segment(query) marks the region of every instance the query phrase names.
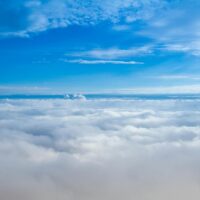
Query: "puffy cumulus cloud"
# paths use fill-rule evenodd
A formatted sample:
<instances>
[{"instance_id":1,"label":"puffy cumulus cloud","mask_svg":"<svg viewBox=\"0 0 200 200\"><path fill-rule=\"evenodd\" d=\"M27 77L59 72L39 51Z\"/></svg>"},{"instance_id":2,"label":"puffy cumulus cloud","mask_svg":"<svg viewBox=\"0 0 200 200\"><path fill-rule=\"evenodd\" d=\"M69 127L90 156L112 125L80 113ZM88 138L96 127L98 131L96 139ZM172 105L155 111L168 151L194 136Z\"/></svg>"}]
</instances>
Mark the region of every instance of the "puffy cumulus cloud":
<instances>
[{"instance_id":1,"label":"puffy cumulus cloud","mask_svg":"<svg viewBox=\"0 0 200 200\"><path fill-rule=\"evenodd\" d=\"M27 200L57 199L64 200L87 199L100 200L134 199L139 200L196 199L200 197L199 185L200 181L199 169L200 165L199 153L200 147L200 101L194 100L98 100L0 100L0 107L0 200L12 200L16 199Z\"/></svg>"},{"instance_id":2,"label":"puffy cumulus cloud","mask_svg":"<svg viewBox=\"0 0 200 200\"><path fill-rule=\"evenodd\" d=\"M29 36L30 33L38 32L53 28L61 27L65 27L72 24L94 24L104 20L108 20L113 22L117 22L120 18L127 18L132 20L140 19L144 19L148 18L153 15L155 9L162 7L165 1L151 0L115 0L115 2L109 0L109 1L92 0L88 1L80 0L19 0L17 1L13 0L9 0L5 1L1 0L0 3L0 34L6 36L10 35L14 36Z\"/></svg>"}]
</instances>

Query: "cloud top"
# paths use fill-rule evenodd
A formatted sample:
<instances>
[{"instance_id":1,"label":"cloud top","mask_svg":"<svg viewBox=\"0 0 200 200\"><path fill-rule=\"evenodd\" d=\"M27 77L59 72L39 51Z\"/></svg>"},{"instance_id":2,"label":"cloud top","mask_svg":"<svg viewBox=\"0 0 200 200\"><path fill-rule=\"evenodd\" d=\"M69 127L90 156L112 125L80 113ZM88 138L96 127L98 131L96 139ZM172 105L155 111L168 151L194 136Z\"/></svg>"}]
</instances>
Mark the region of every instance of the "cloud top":
<instances>
[{"instance_id":1,"label":"cloud top","mask_svg":"<svg viewBox=\"0 0 200 200\"><path fill-rule=\"evenodd\" d=\"M0 163L0 198L4 200L24 199L47 199L52 200L56 198L73 200L78 199L109 200L124 199L132 199L134 194L135 200L144 199L156 200L161 199L167 200L169 197L174 200L178 198L185 200L189 198L196 199L200 196L198 187L199 183L199 173L200 162L199 158L200 142L200 114L199 110L200 104L198 100L120 100L88 100L84 101L56 100L0 100L0 107Z\"/></svg>"}]
</instances>

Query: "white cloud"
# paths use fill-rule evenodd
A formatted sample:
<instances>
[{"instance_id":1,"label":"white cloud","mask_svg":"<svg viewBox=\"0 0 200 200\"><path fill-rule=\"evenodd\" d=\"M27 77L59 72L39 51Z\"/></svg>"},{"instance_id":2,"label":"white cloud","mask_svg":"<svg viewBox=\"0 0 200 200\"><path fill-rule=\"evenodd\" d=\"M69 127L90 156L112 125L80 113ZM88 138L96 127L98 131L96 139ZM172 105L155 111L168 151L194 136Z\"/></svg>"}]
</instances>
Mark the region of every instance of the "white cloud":
<instances>
[{"instance_id":1,"label":"white cloud","mask_svg":"<svg viewBox=\"0 0 200 200\"><path fill-rule=\"evenodd\" d=\"M64 60L65 62L70 63L86 64L113 64L128 65L126 64L132 65L139 64L143 64L142 62L130 61L113 60L83 60L81 59L77 60L73 59L75 60Z\"/></svg>"},{"instance_id":2,"label":"white cloud","mask_svg":"<svg viewBox=\"0 0 200 200\"><path fill-rule=\"evenodd\" d=\"M7 94L31 94L29 93L34 94L40 94L49 93L47 94L51 93L51 89L47 87L31 86L23 86L7 85L0 85L0 94L6 95Z\"/></svg>"},{"instance_id":3,"label":"white cloud","mask_svg":"<svg viewBox=\"0 0 200 200\"><path fill-rule=\"evenodd\" d=\"M136 200L142 199L155 200L179 199L186 200L190 198L196 199L200 196L199 185L199 172L200 162L199 158L200 142L200 114L199 110L200 104L199 100L135 100L131 101L125 100L110 100L71 101L67 100L0 100L0 163L0 198L12 200L17 199L25 200L44 199L52 200L56 198L73 200L74 199L92 200L132 199L133 195Z\"/></svg>"},{"instance_id":4,"label":"white cloud","mask_svg":"<svg viewBox=\"0 0 200 200\"><path fill-rule=\"evenodd\" d=\"M163 47L162 49L165 50L175 52L181 52L190 54L196 56L200 56L200 43L197 39L197 41L193 41L188 43L183 42L183 43L168 44Z\"/></svg>"},{"instance_id":5,"label":"white cloud","mask_svg":"<svg viewBox=\"0 0 200 200\"><path fill-rule=\"evenodd\" d=\"M20 36L29 36L30 33L40 32L49 29L68 26L72 24L77 24L81 25L86 24L94 24L98 23L102 21L108 20L114 23L128 16L137 16L137 19L144 18L144 13L147 13L145 19L159 7L163 4L157 0L146 1L132 0L115 0L115 2L108 0L110 1L90 0L92 1L72 0L46 0L48 1L40 0L22 0L18 1L10 0L0 2L0 16L1 18L0 23L1 31L1 35ZM12 23L13 16L15 19L15 23Z\"/></svg>"},{"instance_id":6,"label":"white cloud","mask_svg":"<svg viewBox=\"0 0 200 200\"><path fill-rule=\"evenodd\" d=\"M84 92L89 94L91 93L98 94L102 93L103 94L199 94L200 92L200 85L198 84L192 84L188 85L176 85L168 86L140 87L119 88L115 89L109 88L96 91L97 90L84 90ZM42 87L34 86L36 87L27 86L23 87L17 86L0 86L0 95L19 95L23 94L32 95L62 95L66 93L66 87ZM197 74L197 76L191 75L163 75L159 76L150 76L146 78L148 78L168 80L174 80L172 79L179 80L189 80L198 81L200 78ZM74 90L69 90L69 92L74 93L78 93L81 91L76 89ZM93 63L89 63L85 62L88 64L97 64L96 62ZM116 64L121 64L121 62L124 64L122 60L120 63L113 63ZM133 60L129 62L134 62L131 64L136 64ZM137 62L137 64L141 64L143 64L141 62ZM104 63L98 62L98 64L103 64ZM76 62L79 63L79 60ZM132 63L128 63L126 64L130 64Z\"/></svg>"},{"instance_id":7,"label":"white cloud","mask_svg":"<svg viewBox=\"0 0 200 200\"><path fill-rule=\"evenodd\" d=\"M127 25L116 25L112 27L113 30L118 31L126 31L131 29L131 27Z\"/></svg>"},{"instance_id":8,"label":"white cloud","mask_svg":"<svg viewBox=\"0 0 200 200\"><path fill-rule=\"evenodd\" d=\"M135 47L127 49L112 48L106 49L94 49L87 51L78 52L74 53L66 54L66 56L79 57L84 57L100 59L115 59L131 57L136 56L143 56L147 54L151 54L153 50L153 47L150 45L145 45L147 46Z\"/></svg>"},{"instance_id":9,"label":"white cloud","mask_svg":"<svg viewBox=\"0 0 200 200\"><path fill-rule=\"evenodd\" d=\"M199 94L200 92L200 85L198 84L193 84L189 85L179 85L165 86L147 87L140 87L128 88L124 88L113 90L108 90L104 92L108 93L129 94L176 94ZM152 77L150 78L163 79L167 79L167 76L162 76L158 77ZM175 77L172 76L168 78L171 79L182 79L187 77ZM198 80L198 77L194 78L193 80ZM188 76L187 78L189 78Z\"/></svg>"},{"instance_id":10,"label":"white cloud","mask_svg":"<svg viewBox=\"0 0 200 200\"><path fill-rule=\"evenodd\" d=\"M55 28L64 27L75 24L82 25L92 25L97 24L103 21L109 21L114 30L120 31L125 30L133 31L134 33L153 39L159 50L175 52L179 52L196 56L200 56L199 43L200 29L199 18L200 20L199 9L200 5L198 1L193 0L183 1L177 1L141 0L117 0L113 3L111 0L105 1L95 0L87 1L77 0L73 1L59 0L22 0L18 1L10 0L0 2L0 36L12 36L29 37L31 33L35 33ZM111 59L115 59L127 56L141 55L145 55L152 52L153 50L146 51L139 48L135 50L133 49L117 49L114 48L105 50L108 54L101 52L101 49L94 50L86 52L89 56L104 59L104 57ZM139 20L142 21L143 26L134 26L134 22ZM13 24L13 17L15 21ZM160 43L162 46L160 49Z\"/></svg>"},{"instance_id":11,"label":"white cloud","mask_svg":"<svg viewBox=\"0 0 200 200\"><path fill-rule=\"evenodd\" d=\"M200 32L200 27L199 18L200 20L199 9L200 5L199 1L193 0L189 0L185 1L173 1L170 6L167 6L167 9L162 9L159 11L151 19L147 20L147 26L143 29L138 32L141 35L146 36L152 38L159 44L164 45L159 49L165 51L178 52L190 55L196 56L200 56L200 46L199 42Z\"/></svg>"},{"instance_id":12,"label":"white cloud","mask_svg":"<svg viewBox=\"0 0 200 200\"><path fill-rule=\"evenodd\" d=\"M156 77L155 78L167 80L171 80L169 79L174 80L172 79L176 80L180 80L182 79L185 80L183 79L188 80L198 80L196 81L200 80L200 76L196 75L181 74L176 74L178 75L163 75Z\"/></svg>"}]
</instances>

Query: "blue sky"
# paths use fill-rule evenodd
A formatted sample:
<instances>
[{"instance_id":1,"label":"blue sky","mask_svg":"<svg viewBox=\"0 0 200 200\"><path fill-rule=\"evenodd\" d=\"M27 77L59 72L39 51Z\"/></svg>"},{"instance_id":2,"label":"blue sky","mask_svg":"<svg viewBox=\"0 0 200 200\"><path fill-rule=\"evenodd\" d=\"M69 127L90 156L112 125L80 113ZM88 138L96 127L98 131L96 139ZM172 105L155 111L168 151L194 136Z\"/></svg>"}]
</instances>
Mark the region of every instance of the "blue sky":
<instances>
[{"instance_id":1,"label":"blue sky","mask_svg":"<svg viewBox=\"0 0 200 200\"><path fill-rule=\"evenodd\" d=\"M0 93L21 93L32 92L39 93L44 92L48 93L77 92L138 92L147 91L200 92L200 69L199 65L200 57L200 16L199 12L200 4L199 0L111 0L103 1L95 0L6 0L0 0Z\"/></svg>"}]
</instances>

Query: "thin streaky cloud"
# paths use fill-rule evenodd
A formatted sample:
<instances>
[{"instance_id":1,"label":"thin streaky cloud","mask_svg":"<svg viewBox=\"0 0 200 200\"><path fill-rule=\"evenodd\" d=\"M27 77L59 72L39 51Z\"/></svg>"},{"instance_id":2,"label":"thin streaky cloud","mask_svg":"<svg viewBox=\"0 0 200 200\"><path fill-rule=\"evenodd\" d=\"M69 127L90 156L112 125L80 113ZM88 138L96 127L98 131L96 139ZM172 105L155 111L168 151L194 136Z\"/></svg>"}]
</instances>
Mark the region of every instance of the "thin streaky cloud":
<instances>
[{"instance_id":1,"label":"thin streaky cloud","mask_svg":"<svg viewBox=\"0 0 200 200\"><path fill-rule=\"evenodd\" d=\"M97 64L113 64L128 65L143 64L143 62L132 61L128 61L114 60L87 60L80 59L76 60L65 60L65 62L69 63L84 64L94 64L92 65Z\"/></svg>"},{"instance_id":2,"label":"thin streaky cloud","mask_svg":"<svg viewBox=\"0 0 200 200\"><path fill-rule=\"evenodd\" d=\"M164 10L160 10L157 15L152 17L152 19L148 21L148 26L145 28L138 31L139 36L145 36L151 38L158 43L163 44L163 48L161 50L165 51L165 53L169 52L174 53L178 53L190 55L198 57L200 56L200 45L199 41L200 35L200 28L199 24L200 14L199 15L200 2L195 0L189 0L185 1L171 1L173 6L168 9Z\"/></svg>"},{"instance_id":3,"label":"thin streaky cloud","mask_svg":"<svg viewBox=\"0 0 200 200\"><path fill-rule=\"evenodd\" d=\"M127 31L131 29L132 28L128 25L116 25L112 27L113 30L118 31Z\"/></svg>"},{"instance_id":4,"label":"thin streaky cloud","mask_svg":"<svg viewBox=\"0 0 200 200\"><path fill-rule=\"evenodd\" d=\"M107 93L124 94L199 94L200 92L200 85L198 84L194 84L190 85L186 85L166 86L148 87L140 87L128 88L124 88L113 90L108 90L103 92Z\"/></svg>"},{"instance_id":5,"label":"thin streaky cloud","mask_svg":"<svg viewBox=\"0 0 200 200\"><path fill-rule=\"evenodd\" d=\"M189 43L188 42L180 43L168 44L163 47L163 50L174 52L177 52L190 54L194 56L200 56L200 42L198 41L194 41Z\"/></svg>"},{"instance_id":6,"label":"thin streaky cloud","mask_svg":"<svg viewBox=\"0 0 200 200\"><path fill-rule=\"evenodd\" d=\"M154 78L166 80L172 79L177 80L181 79L196 80L200 80L200 76L196 75L188 75L184 74L186 75L162 75Z\"/></svg>"},{"instance_id":7,"label":"thin streaky cloud","mask_svg":"<svg viewBox=\"0 0 200 200\"><path fill-rule=\"evenodd\" d=\"M126 49L115 48L103 49L94 49L86 51L77 52L73 53L68 53L64 54L67 56L76 57L84 57L100 59L116 59L129 57L138 56L143 56L149 54L151 54L153 51L153 46L151 45L145 45L147 46L134 47Z\"/></svg>"}]
</instances>

